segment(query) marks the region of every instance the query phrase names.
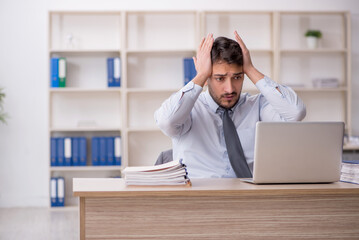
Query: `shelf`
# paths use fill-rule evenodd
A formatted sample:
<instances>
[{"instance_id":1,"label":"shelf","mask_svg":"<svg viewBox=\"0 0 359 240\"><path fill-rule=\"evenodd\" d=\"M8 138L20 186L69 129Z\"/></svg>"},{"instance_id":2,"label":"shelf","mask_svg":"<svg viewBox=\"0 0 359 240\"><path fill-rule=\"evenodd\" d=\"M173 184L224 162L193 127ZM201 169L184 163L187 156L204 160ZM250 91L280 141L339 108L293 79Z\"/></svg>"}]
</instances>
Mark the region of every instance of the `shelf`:
<instances>
[{"instance_id":1,"label":"shelf","mask_svg":"<svg viewBox=\"0 0 359 240\"><path fill-rule=\"evenodd\" d=\"M126 92L131 93L156 93L156 92L161 93L174 92L172 93L179 91L180 89L181 88L175 89L155 89L139 88L131 88L126 90L128 91Z\"/></svg>"},{"instance_id":2,"label":"shelf","mask_svg":"<svg viewBox=\"0 0 359 240\"><path fill-rule=\"evenodd\" d=\"M65 206L63 207L51 207L49 208L51 212L66 211L79 211L79 206Z\"/></svg>"},{"instance_id":3,"label":"shelf","mask_svg":"<svg viewBox=\"0 0 359 240\"><path fill-rule=\"evenodd\" d=\"M51 208L51 211L68 211L77 209L76 204L77 199L72 196L72 177L112 177L128 166L152 165L162 151L172 148L172 141L156 125L153 114L170 95L180 90L184 85L184 58L195 57L200 38L211 32L215 38L219 36L234 38L233 30L238 30L252 55L252 60L259 70L282 85L290 84L307 105L307 117L304 121L345 121L347 134L351 134L351 102L350 95L351 77L348 66L352 65L350 58L351 47L350 24L347 12L292 12L270 11L123 11L115 12L68 11L50 12L49 23L48 61L52 57L67 57L67 88L47 88L49 103L49 137L85 137L87 141L87 156L91 155L91 137L121 135L122 166L67 166L52 167L47 164L51 176L61 176L65 178L67 188L66 193L68 206L59 208ZM109 88L107 82L107 59L111 57L121 57L121 87ZM318 49L308 49L304 35L305 31L312 28L322 30L323 36ZM338 78L339 88L314 88L311 80L316 78ZM260 92L246 76L242 91L254 95ZM344 150L359 150L357 146L344 146Z\"/></svg>"},{"instance_id":4,"label":"shelf","mask_svg":"<svg viewBox=\"0 0 359 240\"><path fill-rule=\"evenodd\" d=\"M196 50L194 49L152 49L145 49L141 50L127 50L126 53L131 54L193 54L193 56L196 52ZM274 51L271 49L249 49L251 53L271 53Z\"/></svg>"},{"instance_id":5,"label":"shelf","mask_svg":"<svg viewBox=\"0 0 359 240\"><path fill-rule=\"evenodd\" d=\"M344 145L343 148L343 150L359 150L359 145Z\"/></svg>"},{"instance_id":6,"label":"shelf","mask_svg":"<svg viewBox=\"0 0 359 240\"><path fill-rule=\"evenodd\" d=\"M283 53L301 54L314 53L346 53L347 51L347 49L332 49L326 48L328 49L323 48L319 48L317 49L281 49L280 52Z\"/></svg>"},{"instance_id":7,"label":"shelf","mask_svg":"<svg viewBox=\"0 0 359 240\"><path fill-rule=\"evenodd\" d=\"M139 50L141 49L138 49L134 50L127 50L126 52L129 54L193 54L197 51L194 49L145 49Z\"/></svg>"},{"instance_id":8,"label":"shelf","mask_svg":"<svg viewBox=\"0 0 359 240\"><path fill-rule=\"evenodd\" d=\"M250 53L273 53L273 50L271 49L249 49Z\"/></svg>"},{"instance_id":9,"label":"shelf","mask_svg":"<svg viewBox=\"0 0 359 240\"><path fill-rule=\"evenodd\" d=\"M49 92L52 93L98 93L115 92L121 92L121 87L103 88L74 88L67 87L63 88L50 88Z\"/></svg>"},{"instance_id":10,"label":"shelf","mask_svg":"<svg viewBox=\"0 0 359 240\"><path fill-rule=\"evenodd\" d=\"M105 171L120 171L122 170L122 166L61 166L59 167L50 167L50 171L52 172L67 171Z\"/></svg>"},{"instance_id":11,"label":"shelf","mask_svg":"<svg viewBox=\"0 0 359 240\"><path fill-rule=\"evenodd\" d=\"M138 127L132 127L134 128L130 128L129 127L128 132L151 132L162 131L157 127L142 127L144 128Z\"/></svg>"},{"instance_id":12,"label":"shelf","mask_svg":"<svg viewBox=\"0 0 359 240\"><path fill-rule=\"evenodd\" d=\"M53 128L50 128L50 132L75 132L92 131L96 132L113 131L121 131L121 128L115 128L117 127L112 128L100 127L78 127L74 128L68 127L57 127Z\"/></svg>"},{"instance_id":13,"label":"shelf","mask_svg":"<svg viewBox=\"0 0 359 240\"><path fill-rule=\"evenodd\" d=\"M294 90L300 92L344 92L349 90L345 87L333 88L316 88L296 87L292 87L289 85L287 86L291 87Z\"/></svg>"},{"instance_id":14,"label":"shelf","mask_svg":"<svg viewBox=\"0 0 359 240\"><path fill-rule=\"evenodd\" d=\"M106 53L118 53L122 50L118 49L50 49L49 52L51 54L67 54L80 53L78 54L87 53L94 54L101 53L99 54Z\"/></svg>"}]
</instances>

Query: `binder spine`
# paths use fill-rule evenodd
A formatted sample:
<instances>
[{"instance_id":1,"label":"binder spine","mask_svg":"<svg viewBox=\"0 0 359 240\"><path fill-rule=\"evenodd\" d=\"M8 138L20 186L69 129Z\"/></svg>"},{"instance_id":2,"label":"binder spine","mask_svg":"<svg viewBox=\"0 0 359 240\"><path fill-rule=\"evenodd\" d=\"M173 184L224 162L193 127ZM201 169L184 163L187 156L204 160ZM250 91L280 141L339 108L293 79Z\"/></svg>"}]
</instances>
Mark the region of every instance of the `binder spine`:
<instances>
[{"instance_id":1,"label":"binder spine","mask_svg":"<svg viewBox=\"0 0 359 240\"><path fill-rule=\"evenodd\" d=\"M100 137L99 140L99 144L100 160L99 165L103 166L106 165L106 138L104 137Z\"/></svg>"},{"instance_id":2,"label":"binder spine","mask_svg":"<svg viewBox=\"0 0 359 240\"><path fill-rule=\"evenodd\" d=\"M59 83L59 87L65 87L66 85L66 58L60 58L58 62L58 67Z\"/></svg>"},{"instance_id":3,"label":"binder spine","mask_svg":"<svg viewBox=\"0 0 359 240\"><path fill-rule=\"evenodd\" d=\"M112 58L108 58L107 61L107 69L108 83L108 87L113 87L114 85L114 59Z\"/></svg>"},{"instance_id":4,"label":"binder spine","mask_svg":"<svg viewBox=\"0 0 359 240\"><path fill-rule=\"evenodd\" d=\"M51 154L51 166L57 166L57 139L53 137L51 137L50 146L51 144L50 148Z\"/></svg>"},{"instance_id":5,"label":"binder spine","mask_svg":"<svg viewBox=\"0 0 359 240\"><path fill-rule=\"evenodd\" d=\"M80 157L79 155L80 159L79 164L81 166L86 166L87 164L87 146L86 139L85 137L81 137L80 139L79 137L79 147L80 151L79 149Z\"/></svg>"},{"instance_id":6,"label":"binder spine","mask_svg":"<svg viewBox=\"0 0 359 240\"><path fill-rule=\"evenodd\" d=\"M121 137L115 137L114 140L114 151L115 161L115 165L121 165Z\"/></svg>"},{"instance_id":7,"label":"binder spine","mask_svg":"<svg viewBox=\"0 0 359 240\"><path fill-rule=\"evenodd\" d=\"M115 164L114 157L114 137L109 137L107 138L106 139L107 156L107 165L115 165L114 162Z\"/></svg>"},{"instance_id":8,"label":"binder spine","mask_svg":"<svg viewBox=\"0 0 359 240\"><path fill-rule=\"evenodd\" d=\"M121 61L119 57L115 57L117 58L114 58L114 66L113 64L114 70L114 86L116 87L120 87L121 85Z\"/></svg>"},{"instance_id":9,"label":"binder spine","mask_svg":"<svg viewBox=\"0 0 359 240\"><path fill-rule=\"evenodd\" d=\"M63 207L65 204L65 181L63 177L58 177L57 180L57 206Z\"/></svg>"},{"instance_id":10,"label":"binder spine","mask_svg":"<svg viewBox=\"0 0 359 240\"><path fill-rule=\"evenodd\" d=\"M92 157L91 155L92 161L92 165L94 166L98 166L99 164L99 138L97 137L93 137L92 140L91 144L92 148L91 151L92 149Z\"/></svg>"},{"instance_id":11,"label":"binder spine","mask_svg":"<svg viewBox=\"0 0 359 240\"><path fill-rule=\"evenodd\" d=\"M57 139L57 166L64 166L64 138L60 138L62 137L58 138Z\"/></svg>"},{"instance_id":12,"label":"binder spine","mask_svg":"<svg viewBox=\"0 0 359 240\"><path fill-rule=\"evenodd\" d=\"M64 152L65 160L64 165L67 166L71 166L72 164L72 139L70 138L64 138Z\"/></svg>"},{"instance_id":13,"label":"binder spine","mask_svg":"<svg viewBox=\"0 0 359 240\"><path fill-rule=\"evenodd\" d=\"M184 85L188 84L190 80L189 62L189 58L184 58L183 63L184 69L183 67L184 71Z\"/></svg>"},{"instance_id":14,"label":"binder spine","mask_svg":"<svg viewBox=\"0 0 359 240\"><path fill-rule=\"evenodd\" d=\"M57 205L57 179L53 177L50 180L50 201L51 207L56 207Z\"/></svg>"},{"instance_id":15,"label":"binder spine","mask_svg":"<svg viewBox=\"0 0 359 240\"><path fill-rule=\"evenodd\" d=\"M189 75L190 77L189 80L190 78L189 82L190 81L196 77L197 73L197 71L196 71L194 62L192 58L189 58L189 70L190 68L189 73L190 73Z\"/></svg>"},{"instance_id":16,"label":"binder spine","mask_svg":"<svg viewBox=\"0 0 359 240\"><path fill-rule=\"evenodd\" d=\"M72 139L72 165L75 166L80 166L80 143L79 145L80 138L76 137L75 137L73 138Z\"/></svg>"},{"instance_id":17,"label":"binder spine","mask_svg":"<svg viewBox=\"0 0 359 240\"><path fill-rule=\"evenodd\" d=\"M51 87L59 87L60 83L59 85L58 67L58 63L59 59L57 58L51 58Z\"/></svg>"}]
</instances>

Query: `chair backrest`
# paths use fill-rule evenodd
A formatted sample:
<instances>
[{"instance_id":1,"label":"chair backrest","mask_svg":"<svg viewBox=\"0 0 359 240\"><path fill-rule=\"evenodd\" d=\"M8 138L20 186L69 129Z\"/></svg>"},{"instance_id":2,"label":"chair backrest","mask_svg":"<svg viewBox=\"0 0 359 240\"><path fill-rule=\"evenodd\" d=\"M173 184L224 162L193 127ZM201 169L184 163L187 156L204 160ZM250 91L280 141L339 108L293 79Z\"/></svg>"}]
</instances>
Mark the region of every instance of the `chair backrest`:
<instances>
[{"instance_id":1,"label":"chair backrest","mask_svg":"<svg viewBox=\"0 0 359 240\"><path fill-rule=\"evenodd\" d=\"M171 149L161 152L155 164L156 165L163 164L169 162L173 160L173 151L174 150Z\"/></svg>"}]
</instances>

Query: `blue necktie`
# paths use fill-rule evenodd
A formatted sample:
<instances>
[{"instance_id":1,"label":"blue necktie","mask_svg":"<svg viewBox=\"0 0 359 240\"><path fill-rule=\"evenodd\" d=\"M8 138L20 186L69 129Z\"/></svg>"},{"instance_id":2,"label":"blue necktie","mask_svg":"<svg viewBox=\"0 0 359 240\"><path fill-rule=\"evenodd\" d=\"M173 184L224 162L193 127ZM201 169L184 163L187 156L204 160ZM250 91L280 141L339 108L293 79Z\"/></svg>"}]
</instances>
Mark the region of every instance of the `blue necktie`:
<instances>
[{"instance_id":1,"label":"blue necktie","mask_svg":"<svg viewBox=\"0 0 359 240\"><path fill-rule=\"evenodd\" d=\"M220 111L223 111L222 119L223 121L223 128L225 141L230 162L233 169L235 173L238 178L251 178L252 174L247 163L241 144L241 143L239 138L234 124L228 113L228 109L220 108Z\"/></svg>"}]
</instances>

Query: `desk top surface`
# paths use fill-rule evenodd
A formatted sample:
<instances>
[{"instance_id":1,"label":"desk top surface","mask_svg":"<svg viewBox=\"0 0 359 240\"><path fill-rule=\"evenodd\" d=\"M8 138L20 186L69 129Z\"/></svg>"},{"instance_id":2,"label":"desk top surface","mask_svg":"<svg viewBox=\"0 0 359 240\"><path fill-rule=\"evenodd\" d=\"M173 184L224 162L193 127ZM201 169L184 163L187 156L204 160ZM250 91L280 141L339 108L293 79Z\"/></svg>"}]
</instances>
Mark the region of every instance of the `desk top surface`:
<instances>
[{"instance_id":1,"label":"desk top surface","mask_svg":"<svg viewBox=\"0 0 359 240\"><path fill-rule=\"evenodd\" d=\"M138 186L126 186L124 179L118 178L73 178L73 190L74 196L85 197L105 197L128 196L148 196L152 195L159 196L197 196L234 195L279 195L283 194L287 195L310 194L324 195L325 194L352 194L359 195L359 185L341 182L325 184L275 184L257 185L243 182L236 178L208 179L191 179L192 183L192 187L180 186L146 186L142 187Z\"/></svg>"}]
</instances>

